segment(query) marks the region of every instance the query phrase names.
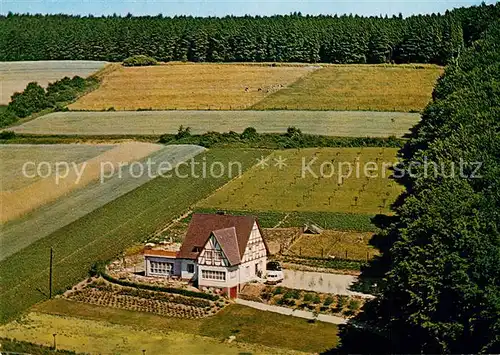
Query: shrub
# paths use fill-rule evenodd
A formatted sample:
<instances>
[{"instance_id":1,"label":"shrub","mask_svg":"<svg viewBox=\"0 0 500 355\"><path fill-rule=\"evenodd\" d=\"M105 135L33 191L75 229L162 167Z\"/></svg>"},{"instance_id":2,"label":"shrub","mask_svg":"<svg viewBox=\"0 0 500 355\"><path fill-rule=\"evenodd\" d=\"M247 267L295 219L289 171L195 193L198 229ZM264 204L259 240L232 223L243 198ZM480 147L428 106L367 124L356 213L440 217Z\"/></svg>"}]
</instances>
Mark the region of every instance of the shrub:
<instances>
[{"instance_id":1,"label":"shrub","mask_svg":"<svg viewBox=\"0 0 500 355\"><path fill-rule=\"evenodd\" d=\"M330 306L334 301L333 297L329 296L327 297L326 297L323 303L324 306Z\"/></svg>"},{"instance_id":2,"label":"shrub","mask_svg":"<svg viewBox=\"0 0 500 355\"><path fill-rule=\"evenodd\" d=\"M136 55L125 59L122 64L124 66L149 66L156 65L157 63L156 59L153 58L145 55Z\"/></svg>"},{"instance_id":3,"label":"shrub","mask_svg":"<svg viewBox=\"0 0 500 355\"><path fill-rule=\"evenodd\" d=\"M360 309L361 303L359 300L355 299L351 299L349 302L348 307L348 309L354 312L358 311Z\"/></svg>"},{"instance_id":4,"label":"shrub","mask_svg":"<svg viewBox=\"0 0 500 355\"><path fill-rule=\"evenodd\" d=\"M305 293L303 298L304 302L311 302L313 300L313 296L315 296L311 293Z\"/></svg>"},{"instance_id":5,"label":"shrub","mask_svg":"<svg viewBox=\"0 0 500 355\"><path fill-rule=\"evenodd\" d=\"M11 131L4 131L0 132L0 140L7 140L15 138L16 136L15 132Z\"/></svg>"},{"instance_id":6,"label":"shrub","mask_svg":"<svg viewBox=\"0 0 500 355\"><path fill-rule=\"evenodd\" d=\"M341 295L337 296L337 308L340 309L345 308L343 307L347 304L348 298L348 297L344 295Z\"/></svg>"},{"instance_id":7,"label":"shrub","mask_svg":"<svg viewBox=\"0 0 500 355\"><path fill-rule=\"evenodd\" d=\"M298 138L303 135L302 134L301 130L295 127L291 126L292 127L288 127L287 131L286 136L290 138Z\"/></svg>"},{"instance_id":8,"label":"shrub","mask_svg":"<svg viewBox=\"0 0 500 355\"><path fill-rule=\"evenodd\" d=\"M11 98L11 101L8 106L8 110L15 114L18 117L23 118L28 116L34 113L42 110L49 107L49 102L46 96L44 88L39 85L35 82L30 82L22 93L14 93Z\"/></svg>"},{"instance_id":9,"label":"shrub","mask_svg":"<svg viewBox=\"0 0 500 355\"><path fill-rule=\"evenodd\" d=\"M282 294L284 291L282 287L279 286L277 287L273 290L273 295L275 295Z\"/></svg>"},{"instance_id":10,"label":"shrub","mask_svg":"<svg viewBox=\"0 0 500 355\"><path fill-rule=\"evenodd\" d=\"M241 138L244 139L250 140L256 138L258 135L257 130L253 127L247 127L245 129L241 135Z\"/></svg>"},{"instance_id":11,"label":"shrub","mask_svg":"<svg viewBox=\"0 0 500 355\"><path fill-rule=\"evenodd\" d=\"M321 300L318 294L315 294L313 297L312 302L315 304L317 304L321 303Z\"/></svg>"},{"instance_id":12,"label":"shrub","mask_svg":"<svg viewBox=\"0 0 500 355\"><path fill-rule=\"evenodd\" d=\"M175 139L178 140L192 136L191 135L191 128L189 127L185 127L185 129L183 125L181 125L178 130L178 132L175 136Z\"/></svg>"}]
</instances>

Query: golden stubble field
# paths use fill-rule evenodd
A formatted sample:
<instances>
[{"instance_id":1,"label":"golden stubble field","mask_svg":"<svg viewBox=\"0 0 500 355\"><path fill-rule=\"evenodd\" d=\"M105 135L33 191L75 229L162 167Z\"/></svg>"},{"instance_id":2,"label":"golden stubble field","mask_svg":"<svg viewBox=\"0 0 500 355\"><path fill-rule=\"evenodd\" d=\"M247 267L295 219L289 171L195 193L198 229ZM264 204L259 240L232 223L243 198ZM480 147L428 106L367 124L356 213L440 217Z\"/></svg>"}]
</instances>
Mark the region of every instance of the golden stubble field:
<instances>
[{"instance_id":1,"label":"golden stubble field","mask_svg":"<svg viewBox=\"0 0 500 355\"><path fill-rule=\"evenodd\" d=\"M326 66L299 80L290 86L272 94L252 107L254 109L309 109L332 110L353 110L398 111L403 112L420 111L429 103L436 81L443 72L443 68L437 66L427 65L412 66L408 65L333 65Z\"/></svg>"},{"instance_id":2,"label":"golden stubble field","mask_svg":"<svg viewBox=\"0 0 500 355\"><path fill-rule=\"evenodd\" d=\"M391 178L392 172L390 167L396 162L397 148L309 148L292 150L276 151L261 164L256 165L241 177L232 181L212 195L199 203L199 207L232 210L303 212L333 212L365 214L391 213L391 205L404 189ZM280 160L283 165L279 168Z\"/></svg>"},{"instance_id":3,"label":"golden stubble field","mask_svg":"<svg viewBox=\"0 0 500 355\"><path fill-rule=\"evenodd\" d=\"M67 145L55 147L56 149L42 145L20 146L5 146L0 150L2 159L6 164L7 168L2 168L2 188L0 195L2 202L0 222L4 223L19 217L41 206L52 202L76 189L81 189L100 178L100 174L110 169L109 164L117 164L121 162L133 162L141 159L161 149L163 146L154 144L131 142L111 146L91 146ZM21 168L28 162L30 170ZM68 169L60 163L70 164ZM56 171L59 163L59 178ZM82 159L83 155L89 159ZM52 152L48 157L47 152ZM103 171L103 167L107 169Z\"/></svg>"},{"instance_id":4,"label":"golden stubble field","mask_svg":"<svg viewBox=\"0 0 500 355\"><path fill-rule=\"evenodd\" d=\"M104 76L103 81L100 88L88 94L69 106L71 110L105 110L112 107L117 110L158 109L226 109L244 109L258 102L268 95L289 85L308 73L312 72L315 68L308 66L287 66L223 64L168 64L146 67L120 67Z\"/></svg>"}]
</instances>

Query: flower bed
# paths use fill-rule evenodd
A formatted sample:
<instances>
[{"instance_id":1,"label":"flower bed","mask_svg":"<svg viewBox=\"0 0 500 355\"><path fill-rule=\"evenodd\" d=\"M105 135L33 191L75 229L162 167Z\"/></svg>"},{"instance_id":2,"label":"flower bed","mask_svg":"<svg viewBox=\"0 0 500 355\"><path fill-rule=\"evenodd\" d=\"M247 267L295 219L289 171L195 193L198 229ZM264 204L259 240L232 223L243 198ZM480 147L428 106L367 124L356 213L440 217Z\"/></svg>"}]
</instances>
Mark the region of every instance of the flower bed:
<instances>
[{"instance_id":1,"label":"flower bed","mask_svg":"<svg viewBox=\"0 0 500 355\"><path fill-rule=\"evenodd\" d=\"M166 316L184 318L200 318L213 315L226 305L226 302L222 300L216 302L204 299L196 298L169 293L119 286L100 279L98 279L81 288L66 293L65 297L74 301L136 311L148 312Z\"/></svg>"},{"instance_id":2,"label":"flower bed","mask_svg":"<svg viewBox=\"0 0 500 355\"><path fill-rule=\"evenodd\" d=\"M351 296L337 295L292 289L279 286L266 286L261 292L260 297L264 303L309 311L346 317L350 317L354 316L360 312L364 302L363 298L356 296Z\"/></svg>"}]
</instances>

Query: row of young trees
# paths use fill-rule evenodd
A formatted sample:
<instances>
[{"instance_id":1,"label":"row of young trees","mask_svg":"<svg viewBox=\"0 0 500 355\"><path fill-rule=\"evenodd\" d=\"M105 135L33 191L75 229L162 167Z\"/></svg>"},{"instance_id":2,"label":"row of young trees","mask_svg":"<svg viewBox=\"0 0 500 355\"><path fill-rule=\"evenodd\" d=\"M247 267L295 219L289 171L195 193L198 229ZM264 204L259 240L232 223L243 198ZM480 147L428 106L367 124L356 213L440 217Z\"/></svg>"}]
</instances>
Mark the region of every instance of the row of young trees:
<instances>
[{"instance_id":1,"label":"row of young trees","mask_svg":"<svg viewBox=\"0 0 500 355\"><path fill-rule=\"evenodd\" d=\"M119 61L134 55L143 54L162 61L229 62L309 62L358 63L415 62L445 64L458 55L462 48L473 42L493 19L500 16L500 5L483 5L474 7L457 9L442 15L377 17L341 16L303 16L299 13L286 16L203 18L184 17L165 18L160 15L155 17L111 16L105 17L54 15L20 15L11 13L0 17L0 60L6 61L23 60L96 60Z\"/></svg>"},{"instance_id":2,"label":"row of young trees","mask_svg":"<svg viewBox=\"0 0 500 355\"><path fill-rule=\"evenodd\" d=\"M401 353L500 353L500 105L500 20L496 20L484 35L453 64L448 67L434 90L433 101L424 111L421 123L416 127L413 136L402 151L404 158L403 164L412 175L405 180L407 191L397 206L397 220L384 230L385 239L396 240L389 252L389 270L385 277L380 295L365 315L369 323L367 329L376 329L390 340L392 349L386 351Z\"/></svg>"}]
</instances>

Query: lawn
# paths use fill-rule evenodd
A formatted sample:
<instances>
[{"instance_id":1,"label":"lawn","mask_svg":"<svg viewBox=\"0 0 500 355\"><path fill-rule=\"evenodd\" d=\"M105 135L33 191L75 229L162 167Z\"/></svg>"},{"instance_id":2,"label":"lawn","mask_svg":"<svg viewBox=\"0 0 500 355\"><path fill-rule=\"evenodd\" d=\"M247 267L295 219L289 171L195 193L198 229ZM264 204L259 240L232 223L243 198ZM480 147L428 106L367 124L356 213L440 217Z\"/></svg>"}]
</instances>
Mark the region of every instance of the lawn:
<instances>
[{"instance_id":1,"label":"lawn","mask_svg":"<svg viewBox=\"0 0 500 355\"><path fill-rule=\"evenodd\" d=\"M335 65L322 68L299 80L290 86L270 95L265 99L252 106L252 109L295 109L348 110L401 111L401 112L420 111L429 103L435 82L443 72L443 68L435 66L418 66L362 65Z\"/></svg>"},{"instance_id":2,"label":"lawn","mask_svg":"<svg viewBox=\"0 0 500 355\"><path fill-rule=\"evenodd\" d=\"M71 350L80 353L105 354L140 354L144 351L148 354L232 354L236 355L246 351L257 354L280 353L284 354L287 352L249 344L235 343L231 344L223 343L215 339L194 334L186 334L174 330L164 331L152 326L146 329L140 329L132 325L128 326L112 324L108 322L36 313L31 313L20 322L14 322L0 329L1 335L46 346L53 346L53 334L56 334L57 349Z\"/></svg>"},{"instance_id":3,"label":"lawn","mask_svg":"<svg viewBox=\"0 0 500 355\"><path fill-rule=\"evenodd\" d=\"M177 177L163 178L159 177L148 182L136 189L95 210L74 222L39 240L0 262L0 303L0 315L3 322L17 315L35 303L45 299L47 294L49 257L49 249L54 246L54 290L60 292L85 277L92 263L99 259L106 260L115 257L133 243L144 239L174 218L181 215L199 200L204 198L232 178L227 173L220 177L203 177L203 160L209 167L215 162L227 163L237 161L241 162L243 171L256 163L256 157L268 154L265 150L214 150L199 155L195 158L198 162L194 171L198 178L191 174L191 166L182 166Z\"/></svg>"},{"instance_id":4,"label":"lawn","mask_svg":"<svg viewBox=\"0 0 500 355\"><path fill-rule=\"evenodd\" d=\"M81 98L69 106L71 110L105 110L112 107L117 110L158 109L244 109L256 103L271 93L294 82L298 79L314 70L305 66L284 66L274 67L270 65L208 64L201 63L197 64L190 63L182 64L177 63L146 67L122 67L104 76L101 86L96 90Z\"/></svg>"},{"instance_id":5,"label":"lawn","mask_svg":"<svg viewBox=\"0 0 500 355\"><path fill-rule=\"evenodd\" d=\"M184 334L195 334L199 336L216 339L219 343L227 339L232 335L236 336L236 343L247 349L256 346L264 346L261 351L269 350L273 353L279 348L287 350L281 350L288 354L291 350L318 353L335 347L337 343L337 326L332 324L319 322L310 323L306 320L274 313L262 311L235 304L229 306L215 316L196 320L170 318L146 313L129 311L96 306L59 299L55 299L35 306L34 311L50 314L72 316L92 320L102 320L122 326L136 326L143 330L156 329L170 333L174 331Z\"/></svg>"},{"instance_id":6,"label":"lawn","mask_svg":"<svg viewBox=\"0 0 500 355\"><path fill-rule=\"evenodd\" d=\"M0 96L0 104L8 104L13 93L23 91L29 82L35 81L42 86L47 86L48 83L56 81L66 76L72 77L76 75L84 77L91 75L104 67L107 62L93 61L22 61L18 62L0 62L0 81L2 84L2 90Z\"/></svg>"},{"instance_id":7,"label":"lawn","mask_svg":"<svg viewBox=\"0 0 500 355\"><path fill-rule=\"evenodd\" d=\"M392 171L387 167L395 162L397 149L385 148L310 148L304 149L276 151L266 160L265 165L255 166L239 179L234 180L197 205L201 208L261 211L305 212L332 212L371 215L391 212L390 207L402 191L402 187L390 178ZM280 160L283 165L279 168Z\"/></svg>"},{"instance_id":8,"label":"lawn","mask_svg":"<svg viewBox=\"0 0 500 355\"><path fill-rule=\"evenodd\" d=\"M202 134L209 131L224 132L234 131L240 133L247 127L254 127L260 133L284 133L290 125L301 129L303 133L341 137L386 137L393 136L400 137L408 133L411 127L415 125L420 119L420 115L416 113L386 112L312 111L155 111L121 112L57 112L46 115L11 128L10 130L23 134L95 135L156 135L168 133L175 134L181 125L185 127L190 127L193 134Z\"/></svg>"}]
</instances>

